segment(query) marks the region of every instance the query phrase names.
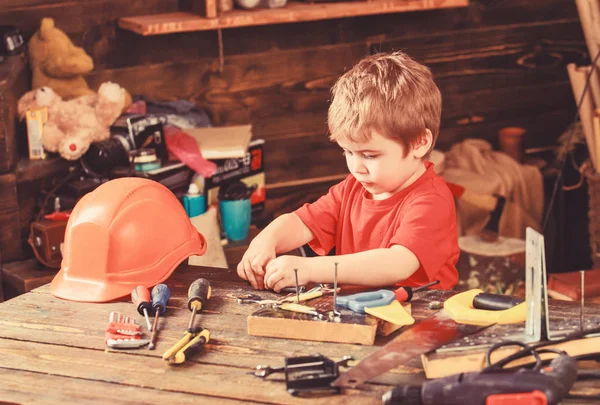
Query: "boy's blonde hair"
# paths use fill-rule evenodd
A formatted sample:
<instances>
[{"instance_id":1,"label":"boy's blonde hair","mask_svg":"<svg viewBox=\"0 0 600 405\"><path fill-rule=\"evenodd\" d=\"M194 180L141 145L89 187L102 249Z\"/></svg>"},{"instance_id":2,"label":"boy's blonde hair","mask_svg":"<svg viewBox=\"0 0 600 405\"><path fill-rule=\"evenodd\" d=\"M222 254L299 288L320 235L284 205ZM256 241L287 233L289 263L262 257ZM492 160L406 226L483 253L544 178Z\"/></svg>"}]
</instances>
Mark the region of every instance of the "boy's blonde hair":
<instances>
[{"instance_id":1,"label":"boy's blonde hair","mask_svg":"<svg viewBox=\"0 0 600 405\"><path fill-rule=\"evenodd\" d=\"M364 142L370 139L372 129L381 135L397 141L404 147L405 157L415 141L429 129L433 138L432 149L438 136L441 117L441 94L433 79L431 72L428 68L412 59L404 53L399 51L391 53L382 53L369 56L363 59L338 79L332 89L332 100L328 113L328 123L331 141L345 139L355 142Z\"/></svg>"}]
</instances>

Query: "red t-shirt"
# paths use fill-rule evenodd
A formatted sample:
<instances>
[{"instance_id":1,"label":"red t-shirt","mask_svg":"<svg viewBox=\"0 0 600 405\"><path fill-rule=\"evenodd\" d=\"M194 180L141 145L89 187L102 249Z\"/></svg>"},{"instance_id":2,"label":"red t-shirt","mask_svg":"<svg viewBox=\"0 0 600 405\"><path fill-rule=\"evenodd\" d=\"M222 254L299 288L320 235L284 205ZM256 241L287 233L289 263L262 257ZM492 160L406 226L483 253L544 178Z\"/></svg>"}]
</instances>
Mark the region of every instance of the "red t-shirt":
<instances>
[{"instance_id":1,"label":"red t-shirt","mask_svg":"<svg viewBox=\"0 0 600 405\"><path fill-rule=\"evenodd\" d=\"M305 204L294 212L313 233L316 237L309 244L318 255L325 255L335 246L337 255L350 254L380 248L388 248L394 245L401 245L412 251L420 261L420 268L401 285L418 286L434 280L440 280L439 288L448 289L454 286L458 280L458 274L455 266L459 256L455 206L453 197L444 179L436 174L431 162L425 161L426 172L410 186L384 200L375 200L368 198L366 190L352 175L330 188L329 192L311 204Z\"/></svg>"}]
</instances>

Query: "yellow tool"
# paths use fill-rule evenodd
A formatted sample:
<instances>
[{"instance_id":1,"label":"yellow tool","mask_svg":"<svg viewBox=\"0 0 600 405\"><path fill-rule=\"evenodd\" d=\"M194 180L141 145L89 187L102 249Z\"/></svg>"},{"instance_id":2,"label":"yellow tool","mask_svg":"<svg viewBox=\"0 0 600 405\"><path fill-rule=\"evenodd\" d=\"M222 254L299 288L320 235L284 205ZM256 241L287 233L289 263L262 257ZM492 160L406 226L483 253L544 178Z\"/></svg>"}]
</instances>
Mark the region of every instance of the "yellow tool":
<instances>
[{"instance_id":1,"label":"yellow tool","mask_svg":"<svg viewBox=\"0 0 600 405\"><path fill-rule=\"evenodd\" d=\"M210 332L206 329L199 327L193 328L194 320L197 312L202 312L207 302L211 295L211 287L209 283L206 279L201 278L194 281L190 286L188 290L188 301L187 305L189 310L192 311L188 327L183 337L173 346L164 353L162 358L171 363L178 364L182 363L194 353L201 349L210 339Z\"/></svg>"},{"instance_id":2,"label":"yellow tool","mask_svg":"<svg viewBox=\"0 0 600 405\"><path fill-rule=\"evenodd\" d=\"M475 325L510 324L525 322L526 318L526 303L524 302L509 309L496 311L492 310L473 309L473 299L484 291L477 289L473 289L468 291L455 295L445 301L444 308L451 316L455 322L463 324Z\"/></svg>"},{"instance_id":3,"label":"yellow tool","mask_svg":"<svg viewBox=\"0 0 600 405\"><path fill-rule=\"evenodd\" d=\"M414 319L399 302L396 300L390 304L385 306L373 307L366 307L365 310L366 313L374 316L390 323L403 326L408 325L412 325L415 321Z\"/></svg>"},{"instance_id":4,"label":"yellow tool","mask_svg":"<svg viewBox=\"0 0 600 405\"><path fill-rule=\"evenodd\" d=\"M205 344L210 340L210 332L206 329L199 327L192 329L188 329L180 340L163 354L162 359L174 364L180 364L182 363L193 354L202 349Z\"/></svg>"},{"instance_id":5,"label":"yellow tool","mask_svg":"<svg viewBox=\"0 0 600 405\"><path fill-rule=\"evenodd\" d=\"M319 316L320 315L316 310L315 308L309 306L293 303L286 302L281 304L275 307L283 310L295 312L299 313L303 313L311 315Z\"/></svg>"}]
</instances>

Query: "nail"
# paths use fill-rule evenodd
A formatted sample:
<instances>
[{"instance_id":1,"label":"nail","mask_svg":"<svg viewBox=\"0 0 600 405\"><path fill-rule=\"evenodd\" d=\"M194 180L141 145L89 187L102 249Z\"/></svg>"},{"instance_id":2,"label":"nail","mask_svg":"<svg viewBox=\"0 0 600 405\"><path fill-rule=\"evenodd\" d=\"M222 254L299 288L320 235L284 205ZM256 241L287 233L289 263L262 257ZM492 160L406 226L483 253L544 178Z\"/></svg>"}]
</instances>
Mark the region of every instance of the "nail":
<instances>
[{"instance_id":1,"label":"nail","mask_svg":"<svg viewBox=\"0 0 600 405\"><path fill-rule=\"evenodd\" d=\"M298 275L298 269L294 269L295 275L296 290L297 302L298 303L300 302L299 297L299 292Z\"/></svg>"}]
</instances>

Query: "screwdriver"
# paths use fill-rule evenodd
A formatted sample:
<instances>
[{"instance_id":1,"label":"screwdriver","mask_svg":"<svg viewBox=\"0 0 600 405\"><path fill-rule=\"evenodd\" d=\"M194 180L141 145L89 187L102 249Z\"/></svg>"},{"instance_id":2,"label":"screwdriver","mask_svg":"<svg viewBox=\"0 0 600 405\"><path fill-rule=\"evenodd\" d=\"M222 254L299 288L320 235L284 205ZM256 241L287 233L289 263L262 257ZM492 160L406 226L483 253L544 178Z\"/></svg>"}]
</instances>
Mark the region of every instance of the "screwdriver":
<instances>
[{"instance_id":1,"label":"screwdriver","mask_svg":"<svg viewBox=\"0 0 600 405\"><path fill-rule=\"evenodd\" d=\"M192 329L194 321L196 314L203 311L205 307L207 302L211 295L211 287L209 281L203 278L199 278L193 282L190 286L188 290L188 302L187 304L188 308L192 313L188 326L188 330Z\"/></svg>"},{"instance_id":2,"label":"screwdriver","mask_svg":"<svg viewBox=\"0 0 600 405\"><path fill-rule=\"evenodd\" d=\"M137 308L137 312L141 315L145 317L147 325L149 331L152 331L152 326L149 317L148 312L152 310L152 305L150 293L146 287L142 286L137 286L132 290L131 295L132 301Z\"/></svg>"},{"instance_id":3,"label":"screwdriver","mask_svg":"<svg viewBox=\"0 0 600 405\"><path fill-rule=\"evenodd\" d=\"M438 279L427 284L415 288L407 287L400 287L394 291L396 296L396 300L401 303L404 302L410 302L413 296L413 293L424 289L437 284L440 282Z\"/></svg>"},{"instance_id":4,"label":"screwdriver","mask_svg":"<svg viewBox=\"0 0 600 405\"><path fill-rule=\"evenodd\" d=\"M152 303L155 315L154 323L152 329L152 333L150 342L148 347L152 351L155 347L155 340L159 316L159 315L164 313L171 295L169 288L164 284L157 284L152 290Z\"/></svg>"}]
</instances>

